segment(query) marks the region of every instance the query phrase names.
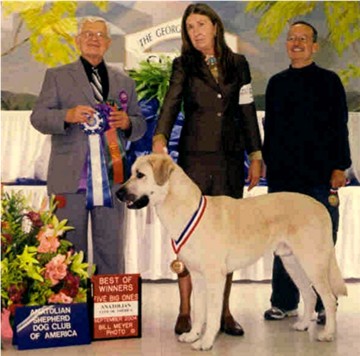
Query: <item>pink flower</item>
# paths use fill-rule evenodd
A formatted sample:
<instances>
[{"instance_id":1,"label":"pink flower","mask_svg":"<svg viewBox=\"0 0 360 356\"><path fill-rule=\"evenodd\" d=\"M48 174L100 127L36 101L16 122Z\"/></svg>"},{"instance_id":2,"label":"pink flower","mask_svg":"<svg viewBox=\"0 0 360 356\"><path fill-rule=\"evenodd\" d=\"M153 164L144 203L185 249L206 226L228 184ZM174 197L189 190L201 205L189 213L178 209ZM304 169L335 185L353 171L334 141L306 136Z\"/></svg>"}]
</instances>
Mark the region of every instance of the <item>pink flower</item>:
<instances>
[{"instance_id":1,"label":"pink flower","mask_svg":"<svg viewBox=\"0 0 360 356\"><path fill-rule=\"evenodd\" d=\"M66 256L62 255L59 254L51 259L51 261L46 264L45 278L50 279L53 287L55 285L66 276L67 272L67 265L65 262Z\"/></svg>"},{"instance_id":2,"label":"pink flower","mask_svg":"<svg viewBox=\"0 0 360 356\"><path fill-rule=\"evenodd\" d=\"M58 303L71 304L73 300L74 299L68 296L62 292L57 293L59 294L54 294L49 297L48 302L51 303Z\"/></svg>"},{"instance_id":3,"label":"pink flower","mask_svg":"<svg viewBox=\"0 0 360 356\"><path fill-rule=\"evenodd\" d=\"M1 312L1 322L2 326L1 331L1 336L3 340L6 339L12 339L13 335L13 331L9 321L10 315L10 310L7 309L3 309Z\"/></svg>"},{"instance_id":4,"label":"pink flower","mask_svg":"<svg viewBox=\"0 0 360 356\"><path fill-rule=\"evenodd\" d=\"M46 230L42 230L38 233L37 238L40 242L40 244L37 249L40 253L56 252L59 246L60 246L60 242L58 236L54 233L54 229L46 226Z\"/></svg>"}]
</instances>

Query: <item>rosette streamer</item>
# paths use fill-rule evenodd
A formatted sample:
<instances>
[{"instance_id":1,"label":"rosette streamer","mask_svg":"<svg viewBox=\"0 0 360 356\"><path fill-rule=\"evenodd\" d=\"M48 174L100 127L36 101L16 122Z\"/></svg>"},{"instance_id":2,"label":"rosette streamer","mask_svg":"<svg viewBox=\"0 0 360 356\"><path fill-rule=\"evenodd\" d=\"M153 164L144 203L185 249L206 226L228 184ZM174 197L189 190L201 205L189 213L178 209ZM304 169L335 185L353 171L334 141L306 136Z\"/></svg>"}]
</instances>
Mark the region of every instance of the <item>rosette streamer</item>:
<instances>
[{"instance_id":1,"label":"rosette streamer","mask_svg":"<svg viewBox=\"0 0 360 356\"><path fill-rule=\"evenodd\" d=\"M87 208L91 209L95 206L103 206L112 207L112 201L109 181L107 173L106 164L104 156L102 141L100 135L96 134L88 136L89 144L88 166L87 185L87 191L86 195L87 199Z\"/></svg>"},{"instance_id":2,"label":"rosette streamer","mask_svg":"<svg viewBox=\"0 0 360 356\"><path fill-rule=\"evenodd\" d=\"M106 147L106 151L108 158L108 175L110 183L121 183L125 181L126 169L125 171L126 164L126 160L125 151L122 145L118 135L116 129L110 129L105 132Z\"/></svg>"}]
</instances>

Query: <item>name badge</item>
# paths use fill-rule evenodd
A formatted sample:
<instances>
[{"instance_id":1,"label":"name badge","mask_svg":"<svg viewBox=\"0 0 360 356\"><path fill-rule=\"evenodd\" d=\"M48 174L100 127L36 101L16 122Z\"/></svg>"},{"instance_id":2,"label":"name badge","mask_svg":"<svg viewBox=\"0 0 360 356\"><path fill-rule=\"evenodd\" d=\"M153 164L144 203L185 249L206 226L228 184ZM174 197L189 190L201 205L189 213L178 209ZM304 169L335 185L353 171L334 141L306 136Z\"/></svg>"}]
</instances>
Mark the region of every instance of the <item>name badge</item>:
<instances>
[{"instance_id":1,"label":"name badge","mask_svg":"<svg viewBox=\"0 0 360 356\"><path fill-rule=\"evenodd\" d=\"M240 90L239 97L239 105L249 104L253 102L254 102L252 86L250 82L249 84L243 85Z\"/></svg>"}]
</instances>

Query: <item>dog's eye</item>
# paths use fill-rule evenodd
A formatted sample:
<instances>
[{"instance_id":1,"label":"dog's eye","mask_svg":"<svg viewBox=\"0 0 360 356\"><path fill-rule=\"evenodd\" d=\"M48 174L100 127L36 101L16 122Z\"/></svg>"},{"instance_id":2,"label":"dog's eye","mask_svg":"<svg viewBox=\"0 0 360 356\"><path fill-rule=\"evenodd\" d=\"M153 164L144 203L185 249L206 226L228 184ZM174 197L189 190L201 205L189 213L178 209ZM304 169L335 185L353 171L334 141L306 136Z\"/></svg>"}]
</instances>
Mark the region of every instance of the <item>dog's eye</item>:
<instances>
[{"instance_id":1,"label":"dog's eye","mask_svg":"<svg viewBox=\"0 0 360 356\"><path fill-rule=\"evenodd\" d=\"M136 178L140 179L144 177L144 174L140 172L136 172Z\"/></svg>"}]
</instances>

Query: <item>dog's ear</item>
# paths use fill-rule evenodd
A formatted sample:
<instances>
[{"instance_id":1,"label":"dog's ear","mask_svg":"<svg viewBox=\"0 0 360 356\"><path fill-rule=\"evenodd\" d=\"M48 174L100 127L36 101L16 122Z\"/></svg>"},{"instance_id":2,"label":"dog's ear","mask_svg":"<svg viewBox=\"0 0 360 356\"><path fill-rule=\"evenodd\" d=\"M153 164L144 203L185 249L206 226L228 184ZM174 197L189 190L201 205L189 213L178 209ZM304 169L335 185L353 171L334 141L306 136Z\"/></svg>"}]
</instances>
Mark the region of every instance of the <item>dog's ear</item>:
<instances>
[{"instance_id":1,"label":"dog's ear","mask_svg":"<svg viewBox=\"0 0 360 356\"><path fill-rule=\"evenodd\" d=\"M165 182L169 180L171 172L174 170L174 165L173 161L166 156L162 154L159 156L153 157L150 161L151 164L153 168L155 183L161 186L165 184Z\"/></svg>"}]
</instances>

